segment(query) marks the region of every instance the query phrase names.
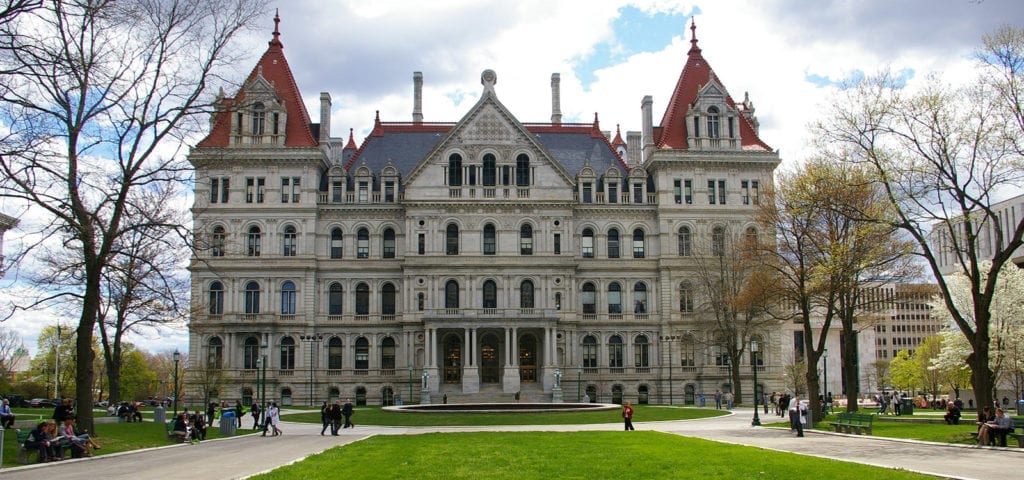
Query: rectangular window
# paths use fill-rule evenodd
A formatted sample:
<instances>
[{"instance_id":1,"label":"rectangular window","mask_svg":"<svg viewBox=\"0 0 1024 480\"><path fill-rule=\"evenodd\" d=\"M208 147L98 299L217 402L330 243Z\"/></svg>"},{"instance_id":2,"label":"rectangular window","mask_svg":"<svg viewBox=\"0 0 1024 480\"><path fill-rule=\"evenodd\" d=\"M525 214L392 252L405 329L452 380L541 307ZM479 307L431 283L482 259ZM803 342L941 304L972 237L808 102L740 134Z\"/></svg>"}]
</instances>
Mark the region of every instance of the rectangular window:
<instances>
[{"instance_id":1,"label":"rectangular window","mask_svg":"<svg viewBox=\"0 0 1024 480\"><path fill-rule=\"evenodd\" d=\"M682 194L682 181L679 179L675 179L673 184L674 202L677 204L682 204L683 197Z\"/></svg>"},{"instance_id":2,"label":"rectangular window","mask_svg":"<svg viewBox=\"0 0 1024 480\"><path fill-rule=\"evenodd\" d=\"M419 255L425 255L425 233L418 233L417 242L417 251Z\"/></svg>"},{"instance_id":3,"label":"rectangular window","mask_svg":"<svg viewBox=\"0 0 1024 480\"><path fill-rule=\"evenodd\" d=\"M749 180L741 180L741 199L743 205L750 205L750 195Z\"/></svg>"},{"instance_id":4,"label":"rectangular window","mask_svg":"<svg viewBox=\"0 0 1024 480\"><path fill-rule=\"evenodd\" d=\"M290 177L281 177L281 203L289 203L290 195L289 193L290 189Z\"/></svg>"},{"instance_id":5,"label":"rectangular window","mask_svg":"<svg viewBox=\"0 0 1024 480\"><path fill-rule=\"evenodd\" d=\"M299 203L300 199L300 177L292 177L292 192L291 196L292 198L292 203Z\"/></svg>"},{"instance_id":6,"label":"rectangular window","mask_svg":"<svg viewBox=\"0 0 1024 480\"><path fill-rule=\"evenodd\" d=\"M392 204L395 200L395 186L393 181L385 181L384 201Z\"/></svg>"},{"instance_id":7,"label":"rectangular window","mask_svg":"<svg viewBox=\"0 0 1024 480\"><path fill-rule=\"evenodd\" d=\"M506 165L502 167L502 184L506 186L510 184L510 166Z\"/></svg>"},{"instance_id":8,"label":"rectangular window","mask_svg":"<svg viewBox=\"0 0 1024 480\"><path fill-rule=\"evenodd\" d=\"M684 199L686 204L693 204L693 181L687 178L684 182Z\"/></svg>"},{"instance_id":9,"label":"rectangular window","mask_svg":"<svg viewBox=\"0 0 1024 480\"><path fill-rule=\"evenodd\" d=\"M361 203L368 203L368 188L369 190L368 182L362 181L358 183L358 201Z\"/></svg>"},{"instance_id":10,"label":"rectangular window","mask_svg":"<svg viewBox=\"0 0 1024 480\"><path fill-rule=\"evenodd\" d=\"M211 181L210 199L210 203L213 204L218 203L219 199L220 179L218 178L212 178Z\"/></svg>"},{"instance_id":11,"label":"rectangular window","mask_svg":"<svg viewBox=\"0 0 1024 480\"><path fill-rule=\"evenodd\" d=\"M716 204L715 189L715 180L707 180L707 187L708 203L712 205Z\"/></svg>"},{"instance_id":12,"label":"rectangular window","mask_svg":"<svg viewBox=\"0 0 1024 480\"><path fill-rule=\"evenodd\" d=\"M253 203L255 196L255 177L246 177L246 184L245 203Z\"/></svg>"},{"instance_id":13,"label":"rectangular window","mask_svg":"<svg viewBox=\"0 0 1024 480\"><path fill-rule=\"evenodd\" d=\"M333 179L331 185L331 199L332 203L338 203L342 202L343 194L343 181L339 179Z\"/></svg>"},{"instance_id":14,"label":"rectangular window","mask_svg":"<svg viewBox=\"0 0 1024 480\"><path fill-rule=\"evenodd\" d=\"M726 204L726 180L718 180L718 190L719 204L724 205Z\"/></svg>"},{"instance_id":15,"label":"rectangular window","mask_svg":"<svg viewBox=\"0 0 1024 480\"><path fill-rule=\"evenodd\" d=\"M230 180L228 177L223 177L221 181L221 203L228 203L229 198Z\"/></svg>"},{"instance_id":16,"label":"rectangular window","mask_svg":"<svg viewBox=\"0 0 1024 480\"><path fill-rule=\"evenodd\" d=\"M592 184L588 182L587 183L583 183L582 188L582 203L592 203Z\"/></svg>"},{"instance_id":17,"label":"rectangular window","mask_svg":"<svg viewBox=\"0 0 1024 480\"><path fill-rule=\"evenodd\" d=\"M556 255L560 255L561 253L561 234L559 233L555 233L554 236L553 241L554 247L554 254Z\"/></svg>"},{"instance_id":18,"label":"rectangular window","mask_svg":"<svg viewBox=\"0 0 1024 480\"><path fill-rule=\"evenodd\" d=\"M609 183L608 188L608 194L607 203L617 203L618 191L618 185L615 183Z\"/></svg>"},{"instance_id":19,"label":"rectangular window","mask_svg":"<svg viewBox=\"0 0 1024 480\"><path fill-rule=\"evenodd\" d=\"M280 113L274 112L271 117L272 119L272 135L279 135L279 129Z\"/></svg>"},{"instance_id":20,"label":"rectangular window","mask_svg":"<svg viewBox=\"0 0 1024 480\"><path fill-rule=\"evenodd\" d=\"M633 183L633 204L640 204L644 203L643 192L643 183Z\"/></svg>"},{"instance_id":21,"label":"rectangular window","mask_svg":"<svg viewBox=\"0 0 1024 480\"><path fill-rule=\"evenodd\" d=\"M756 180L751 180L751 199L753 205L759 205L759 182Z\"/></svg>"},{"instance_id":22,"label":"rectangular window","mask_svg":"<svg viewBox=\"0 0 1024 480\"><path fill-rule=\"evenodd\" d=\"M256 177L256 203L264 203L265 188L266 182L264 177Z\"/></svg>"},{"instance_id":23,"label":"rectangular window","mask_svg":"<svg viewBox=\"0 0 1024 480\"><path fill-rule=\"evenodd\" d=\"M728 117L728 127L729 137L731 138L735 138L734 127L734 117Z\"/></svg>"},{"instance_id":24,"label":"rectangular window","mask_svg":"<svg viewBox=\"0 0 1024 480\"><path fill-rule=\"evenodd\" d=\"M236 112L236 116L235 127L236 125L235 132L237 134L241 134L243 129L243 115L241 112L237 113Z\"/></svg>"},{"instance_id":25,"label":"rectangular window","mask_svg":"<svg viewBox=\"0 0 1024 480\"><path fill-rule=\"evenodd\" d=\"M583 236L581 239L581 249L582 257L587 258L593 258L594 254L593 241L593 236Z\"/></svg>"},{"instance_id":26,"label":"rectangular window","mask_svg":"<svg viewBox=\"0 0 1024 480\"><path fill-rule=\"evenodd\" d=\"M217 177L211 179L210 203L228 203L230 184L230 177Z\"/></svg>"},{"instance_id":27,"label":"rectangular window","mask_svg":"<svg viewBox=\"0 0 1024 480\"><path fill-rule=\"evenodd\" d=\"M468 181L468 185L476 185L476 180L477 168L474 166L468 166L468 176L467 174Z\"/></svg>"}]
</instances>

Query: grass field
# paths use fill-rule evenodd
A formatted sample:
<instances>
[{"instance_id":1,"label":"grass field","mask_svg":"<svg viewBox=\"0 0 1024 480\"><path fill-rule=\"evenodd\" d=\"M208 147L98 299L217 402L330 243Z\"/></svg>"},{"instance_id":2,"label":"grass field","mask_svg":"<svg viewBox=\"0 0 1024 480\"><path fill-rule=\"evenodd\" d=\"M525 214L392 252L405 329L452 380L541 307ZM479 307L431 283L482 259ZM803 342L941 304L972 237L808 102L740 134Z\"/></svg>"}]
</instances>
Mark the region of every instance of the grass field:
<instances>
[{"instance_id":1,"label":"grass field","mask_svg":"<svg viewBox=\"0 0 1024 480\"><path fill-rule=\"evenodd\" d=\"M975 444L976 440L970 435L978 429L971 418L962 417L960 425L948 425L944 423L920 423L909 421L901 421L892 417L886 417L894 421L880 421L876 419L872 425L872 435L881 437L909 439L944 443L963 444ZM826 416L824 420L815 423L815 429L826 431L834 431L834 427L828 423L836 420L836 414ZM781 422L777 416L769 416L763 420L766 426L783 427L788 428L789 422ZM941 416L931 415L914 415L906 418L923 417L941 419Z\"/></svg>"},{"instance_id":2,"label":"grass field","mask_svg":"<svg viewBox=\"0 0 1024 480\"><path fill-rule=\"evenodd\" d=\"M400 426L470 426L493 425L548 425L618 423L622 421L619 409L600 411L527 413L523 412L507 413L401 413L382 410L380 407L358 407L352 419L357 425ZM726 411L707 409L635 405L634 422L706 418L724 415ZM281 417L284 421L314 423L318 425L321 421L319 411L306 413L289 414Z\"/></svg>"},{"instance_id":3,"label":"grass field","mask_svg":"<svg viewBox=\"0 0 1024 480\"><path fill-rule=\"evenodd\" d=\"M850 479L883 478L887 480L936 478L908 472L719 443L650 431L631 432L594 432L560 433L548 432L431 434L396 436L378 436L342 447L334 448L303 461L254 478L270 480L285 479L322 478L325 472L333 472L347 479L389 479L402 478L431 479L650 479L654 478L747 479L783 479L806 478Z\"/></svg>"}]
</instances>

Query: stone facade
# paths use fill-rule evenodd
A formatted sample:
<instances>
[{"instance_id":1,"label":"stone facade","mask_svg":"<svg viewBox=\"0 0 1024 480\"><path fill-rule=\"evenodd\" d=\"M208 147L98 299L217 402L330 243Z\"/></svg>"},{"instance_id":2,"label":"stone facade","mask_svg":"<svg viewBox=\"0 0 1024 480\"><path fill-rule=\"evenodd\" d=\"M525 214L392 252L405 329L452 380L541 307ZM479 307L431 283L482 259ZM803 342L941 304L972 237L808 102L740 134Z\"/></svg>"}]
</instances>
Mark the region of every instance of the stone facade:
<instances>
[{"instance_id":1,"label":"stone facade","mask_svg":"<svg viewBox=\"0 0 1024 480\"><path fill-rule=\"evenodd\" d=\"M660 126L653 123L651 97L641 102L644 131L613 136L602 132L596 115L593 123L561 123L557 74L552 77L552 122L524 124L498 100L496 72L484 71L480 100L456 123L426 123L420 106L423 74L414 73L414 114L409 122L376 122L364 142L330 136L330 94L321 94L320 123L311 123L287 63L276 27L270 46L235 97L221 99L208 136L189 154L196 171L194 219L198 250L191 263L193 312L190 324L191 395L202 395L201 372L215 366L219 398L253 400L264 365L267 397L301 405L350 396L361 403L448 401L576 400L585 394L594 401L695 402L698 395L730 388L729 368L714 349L694 278L695 258L706 257L713 243L758 233L753 218L759 190L770 187L779 155L759 139L751 101L735 102L702 56L695 37ZM780 389L783 331L758 332L764 348L759 381L768 391Z\"/></svg>"}]
</instances>

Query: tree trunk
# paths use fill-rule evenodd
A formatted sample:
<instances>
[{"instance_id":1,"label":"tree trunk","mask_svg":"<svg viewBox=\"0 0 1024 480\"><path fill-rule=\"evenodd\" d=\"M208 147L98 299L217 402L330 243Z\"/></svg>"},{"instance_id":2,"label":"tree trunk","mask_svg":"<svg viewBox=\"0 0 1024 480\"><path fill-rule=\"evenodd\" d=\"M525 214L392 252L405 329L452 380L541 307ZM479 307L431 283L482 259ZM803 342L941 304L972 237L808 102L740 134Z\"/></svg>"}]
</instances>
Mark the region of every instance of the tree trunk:
<instances>
[{"instance_id":1,"label":"tree trunk","mask_svg":"<svg viewBox=\"0 0 1024 480\"><path fill-rule=\"evenodd\" d=\"M120 385L121 363L120 359L115 357L107 360L108 386L108 399L112 402L120 401L123 400L120 393Z\"/></svg>"},{"instance_id":2,"label":"tree trunk","mask_svg":"<svg viewBox=\"0 0 1024 480\"><path fill-rule=\"evenodd\" d=\"M971 368L971 381L975 396L976 401L976 405L979 410L985 406L992 406L994 397L993 394L994 384L993 380L994 374L988 366L988 345L987 343L975 347L975 351L967 356L967 363Z\"/></svg>"},{"instance_id":3,"label":"tree trunk","mask_svg":"<svg viewBox=\"0 0 1024 480\"><path fill-rule=\"evenodd\" d=\"M844 394L846 395L847 403L846 412L857 412L859 409L858 401L860 396L859 384L860 380L859 371L858 337L855 331L844 324L841 338L843 345L841 356L842 366L841 371Z\"/></svg>"},{"instance_id":4,"label":"tree trunk","mask_svg":"<svg viewBox=\"0 0 1024 480\"><path fill-rule=\"evenodd\" d=\"M742 384L740 374L741 363L738 359L734 359L731 370L732 384L732 391L734 398L734 405L741 403L743 398L742 391Z\"/></svg>"},{"instance_id":5,"label":"tree trunk","mask_svg":"<svg viewBox=\"0 0 1024 480\"><path fill-rule=\"evenodd\" d=\"M83 313L77 331L76 347L77 353L76 388L76 411L77 423L80 428L94 434L96 433L93 417L93 395L92 388L94 376L93 360L94 354L92 347L92 332L94 325L94 313L90 316L90 311L95 313L95 305L90 309L90 304L96 302L87 296L83 305Z\"/></svg>"}]
</instances>

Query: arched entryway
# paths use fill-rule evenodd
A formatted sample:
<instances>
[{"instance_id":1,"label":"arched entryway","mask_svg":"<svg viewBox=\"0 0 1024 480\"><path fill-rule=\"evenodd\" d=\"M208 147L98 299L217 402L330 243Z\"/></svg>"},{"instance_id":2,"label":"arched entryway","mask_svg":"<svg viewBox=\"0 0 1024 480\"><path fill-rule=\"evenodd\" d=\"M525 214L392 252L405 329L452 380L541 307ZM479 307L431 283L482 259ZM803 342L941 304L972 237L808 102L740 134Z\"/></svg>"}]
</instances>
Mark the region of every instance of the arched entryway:
<instances>
[{"instance_id":1,"label":"arched entryway","mask_svg":"<svg viewBox=\"0 0 1024 480\"><path fill-rule=\"evenodd\" d=\"M356 388L356 405L362 406L366 405L366 388L361 386Z\"/></svg>"},{"instance_id":2,"label":"arched entryway","mask_svg":"<svg viewBox=\"0 0 1024 480\"><path fill-rule=\"evenodd\" d=\"M281 400L281 406L292 406L292 392L290 388L284 388L280 390Z\"/></svg>"},{"instance_id":3,"label":"arched entryway","mask_svg":"<svg viewBox=\"0 0 1024 480\"><path fill-rule=\"evenodd\" d=\"M590 403L594 403L598 402L597 385L587 385L586 390L586 395L588 398Z\"/></svg>"},{"instance_id":4,"label":"arched entryway","mask_svg":"<svg viewBox=\"0 0 1024 480\"><path fill-rule=\"evenodd\" d=\"M619 404L623 404L623 389L622 385L613 385L612 390L612 403Z\"/></svg>"},{"instance_id":5,"label":"arched entryway","mask_svg":"<svg viewBox=\"0 0 1024 480\"><path fill-rule=\"evenodd\" d=\"M537 378L537 340L535 336L528 334L520 337L519 342L519 359L520 381L524 383L535 383Z\"/></svg>"},{"instance_id":6,"label":"arched entryway","mask_svg":"<svg viewBox=\"0 0 1024 480\"><path fill-rule=\"evenodd\" d=\"M390 406L394 405L394 392L391 386L384 386L381 391L382 401L381 406Z\"/></svg>"},{"instance_id":7,"label":"arched entryway","mask_svg":"<svg viewBox=\"0 0 1024 480\"><path fill-rule=\"evenodd\" d=\"M495 384L500 382L500 368L499 341L498 336L492 333L487 333L481 339L481 347L480 370L481 383L488 384Z\"/></svg>"},{"instance_id":8,"label":"arched entryway","mask_svg":"<svg viewBox=\"0 0 1024 480\"><path fill-rule=\"evenodd\" d=\"M444 382L451 384L461 382L462 366L462 339L458 336L453 334L445 337L443 354Z\"/></svg>"},{"instance_id":9,"label":"arched entryway","mask_svg":"<svg viewBox=\"0 0 1024 480\"><path fill-rule=\"evenodd\" d=\"M687 384L684 389L684 404L689 405L695 404L695 386L692 384Z\"/></svg>"},{"instance_id":10,"label":"arched entryway","mask_svg":"<svg viewBox=\"0 0 1024 480\"><path fill-rule=\"evenodd\" d=\"M638 404L649 404L649 390L647 385L642 385L638 387Z\"/></svg>"}]
</instances>

